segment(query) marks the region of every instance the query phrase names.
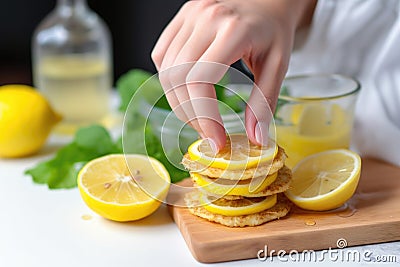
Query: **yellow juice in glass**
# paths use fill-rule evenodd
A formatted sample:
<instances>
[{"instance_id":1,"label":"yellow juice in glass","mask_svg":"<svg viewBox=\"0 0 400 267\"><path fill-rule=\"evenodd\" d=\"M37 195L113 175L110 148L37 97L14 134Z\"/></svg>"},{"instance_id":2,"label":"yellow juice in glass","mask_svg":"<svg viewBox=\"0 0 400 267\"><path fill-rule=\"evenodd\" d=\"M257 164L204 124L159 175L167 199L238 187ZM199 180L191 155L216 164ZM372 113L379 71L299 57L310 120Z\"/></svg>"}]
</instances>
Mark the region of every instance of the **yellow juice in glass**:
<instances>
[{"instance_id":1,"label":"yellow juice in glass","mask_svg":"<svg viewBox=\"0 0 400 267\"><path fill-rule=\"evenodd\" d=\"M345 148L349 148L350 139L350 135L352 124L352 114L347 114L345 110L340 106L336 104L316 103L300 103L296 104L283 106L280 112L280 118L284 118L283 122L276 122L276 135L278 144L284 148L288 156L286 163L289 167L293 168L300 160L309 155L323 151L332 149Z\"/></svg>"},{"instance_id":2,"label":"yellow juice in glass","mask_svg":"<svg viewBox=\"0 0 400 267\"><path fill-rule=\"evenodd\" d=\"M111 79L110 70L106 60L97 56L68 55L64 56L48 56L41 59L37 64L35 76L35 83L40 91L46 96L54 108L63 116L63 121L55 128L56 132L66 134L71 134L80 126L93 123L100 123L106 116L109 112L109 100L111 88Z\"/></svg>"}]
</instances>

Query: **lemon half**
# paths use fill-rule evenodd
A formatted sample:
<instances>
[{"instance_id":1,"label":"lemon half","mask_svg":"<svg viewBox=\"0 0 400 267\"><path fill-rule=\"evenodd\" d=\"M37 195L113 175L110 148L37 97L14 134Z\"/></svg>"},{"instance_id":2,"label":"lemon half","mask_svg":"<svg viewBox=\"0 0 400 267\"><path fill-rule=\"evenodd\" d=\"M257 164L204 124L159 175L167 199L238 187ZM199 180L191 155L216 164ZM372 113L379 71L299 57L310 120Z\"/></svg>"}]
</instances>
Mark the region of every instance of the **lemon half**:
<instances>
[{"instance_id":1,"label":"lemon half","mask_svg":"<svg viewBox=\"0 0 400 267\"><path fill-rule=\"evenodd\" d=\"M113 155L108 155L91 161L84 166L78 175L78 187L82 197L86 204L94 211L105 218L116 221L131 221L143 218L151 214L160 206L161 202L166 197L170 184L170 177L164 166L157 160L148 156L132 154L130 155L117 154Z\"/></svg>"},{"instance_id":2,"label":"lemon half","mask_svg":"<svg viewBox=\"0 0 400 267\"><path fill-rule=\"evenodd\" d=\"M331 150L311 155L305 158L296 165L293 170L293 179L290 188L285 193L288 198L298 206L304 209L310 210L321 211L333 209L340 207L348 200L352 197L357 187L361 171L361 159L358 154L346 149L339 149L337 150Z\"/></svg>"}]
</instances>

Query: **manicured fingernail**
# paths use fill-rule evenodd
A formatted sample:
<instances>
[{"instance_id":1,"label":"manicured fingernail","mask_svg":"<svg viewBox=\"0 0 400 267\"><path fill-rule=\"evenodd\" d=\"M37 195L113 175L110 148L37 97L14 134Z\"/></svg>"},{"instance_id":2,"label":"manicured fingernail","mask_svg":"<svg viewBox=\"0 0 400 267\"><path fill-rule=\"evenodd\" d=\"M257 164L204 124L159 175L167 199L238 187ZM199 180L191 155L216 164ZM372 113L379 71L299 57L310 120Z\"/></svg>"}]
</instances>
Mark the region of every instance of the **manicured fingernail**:
<instances>
[{"instance_id":1,"label":"manicured fingernail","mask_svg":"<svg viewBox=\"0 0 400 267\"><path fill-rule=\"evenodd\" d=\"M259 122L256 124L255 131L255 136L256 140L259 145L266 146L268 143L268 124L264 122Z\"/></svg>"},{"instance_id":2,"label":"manicured fingernail","mask_svg":"<svg viewBox=\"0 0 400 267\"><path fill-rule=\"evenodd\" d=\"M207 139L210 146L215 156L218 152L218 149L216 144L215 141L209 138Z\"/></svg>"}]
</instances>

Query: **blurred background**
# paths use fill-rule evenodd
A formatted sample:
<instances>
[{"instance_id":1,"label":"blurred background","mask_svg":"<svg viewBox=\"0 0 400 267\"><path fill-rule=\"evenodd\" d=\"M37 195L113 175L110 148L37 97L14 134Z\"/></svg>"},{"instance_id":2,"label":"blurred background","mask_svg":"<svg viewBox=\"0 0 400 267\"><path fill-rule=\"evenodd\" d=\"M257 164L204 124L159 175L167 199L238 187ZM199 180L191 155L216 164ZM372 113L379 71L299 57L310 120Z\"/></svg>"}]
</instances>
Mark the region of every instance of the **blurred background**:
<instances>
[{"instance_id":1,"label":"blurred background","mask_svg":"<svg viewBox=\"0 0 400 267\"><path fill-rule=\"evenodd\" d=\"M155 73L155 68L150 57L151 51L158 37L164 28L178 10L185 0L149 0L143 1L121 0L114 1L106 0L87 0L89 7L102 17L111 31L113 43L114 81L122 74L133 68L141 68ZM38 1L26 0L15 0L11 1L1 0L0 10L0 84L17 83L32 84L31 55L31 39L34 30L40 22L55 6L57 0L42 0Z\"/></svg>"}]
</instances>

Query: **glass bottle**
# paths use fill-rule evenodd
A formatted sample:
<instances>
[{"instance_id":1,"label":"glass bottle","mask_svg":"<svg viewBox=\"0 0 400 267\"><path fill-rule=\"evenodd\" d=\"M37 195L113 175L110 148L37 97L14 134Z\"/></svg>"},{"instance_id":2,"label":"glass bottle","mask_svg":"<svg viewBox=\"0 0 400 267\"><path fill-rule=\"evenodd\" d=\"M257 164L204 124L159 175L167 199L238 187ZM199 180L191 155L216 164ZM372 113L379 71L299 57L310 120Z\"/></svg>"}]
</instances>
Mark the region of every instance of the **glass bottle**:
<instances>
[{"instance_id":1,"label":"glass bottle","mask_svg":"<svg viewBox=\"0 0 400 267\"><path fill-rule=\"evenodd\" d=\"M96 123L103 123L109 112L109 104L112 79L112 63L110 34L106 25L98 15L88 8L85 0L58 0L55 8L39 25L34 33L32 41L32 56L34 85L45 95L52 105L63 117L63 121L56 131L71 134L80 126Z\"/></svg>"}]
</instances>

